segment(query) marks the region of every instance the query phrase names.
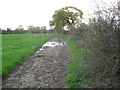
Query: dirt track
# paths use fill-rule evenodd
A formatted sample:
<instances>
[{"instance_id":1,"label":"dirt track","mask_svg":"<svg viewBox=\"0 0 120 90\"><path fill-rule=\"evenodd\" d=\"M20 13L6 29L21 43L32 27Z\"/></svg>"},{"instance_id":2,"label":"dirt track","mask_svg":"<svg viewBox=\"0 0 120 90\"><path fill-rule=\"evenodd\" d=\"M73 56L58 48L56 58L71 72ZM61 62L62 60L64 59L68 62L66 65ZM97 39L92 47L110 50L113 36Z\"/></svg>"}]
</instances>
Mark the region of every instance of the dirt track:
<instances>
[{"instance_id":1,"label":"dirt track","mask_svg":"<svg viewBox=\"0 0 120 90\"><path fill-rule=\"evenodd\" d=\"M7 78L3 80L3 88L63 88L67 87L67 84L65 80L67 75L67 67L69 56L68 49L67 51L67 46L56 46L58 47L47 48L43 50L44 51L38 53L37 55L35 54L30 57L19 67L10 74ZM58 38L54 38L49 41L58 41ZM59 40L60 40L62 41L63 40L59 38Z\"/></svg>"}]
</instances>

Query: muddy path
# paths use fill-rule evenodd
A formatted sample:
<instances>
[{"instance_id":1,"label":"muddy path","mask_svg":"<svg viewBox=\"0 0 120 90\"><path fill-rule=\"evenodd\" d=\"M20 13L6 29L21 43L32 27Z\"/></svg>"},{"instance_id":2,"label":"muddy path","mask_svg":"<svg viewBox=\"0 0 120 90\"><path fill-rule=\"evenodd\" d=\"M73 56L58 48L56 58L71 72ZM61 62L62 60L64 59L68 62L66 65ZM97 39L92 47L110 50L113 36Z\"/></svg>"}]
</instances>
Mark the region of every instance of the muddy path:
<instances>
[{"instance_id":1,"label":"muddy path","mask_svg":"<svg viewBox=\"0 0 120 90\"><path fill-rule=\"evenodd\" d=\"M34 54L27 59L22 65L15 70L5 79L3 79L3 83L2 84L3 88L63 88L67 87L66 79L67 73L67 68L68 64L69 54L67 47L67 45L61 45L54 47L46 48L42 51L37 53L38 54ZM50 40L51 41L59 41L63 42L64 41L60 38L56 37Z\"/></svg>"}]
</instances>

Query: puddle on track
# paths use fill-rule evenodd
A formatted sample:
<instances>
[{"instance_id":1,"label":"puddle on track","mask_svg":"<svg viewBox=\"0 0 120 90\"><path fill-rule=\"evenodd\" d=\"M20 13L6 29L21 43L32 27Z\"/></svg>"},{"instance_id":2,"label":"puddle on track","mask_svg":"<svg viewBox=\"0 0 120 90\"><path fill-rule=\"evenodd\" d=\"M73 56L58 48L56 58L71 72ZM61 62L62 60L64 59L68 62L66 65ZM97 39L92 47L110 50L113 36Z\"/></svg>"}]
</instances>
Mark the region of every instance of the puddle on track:
<instances>
[{"instance_id":1,"label":"puddle on track","mask_svg":"<svg viewBox=\"0 0 120 90\"><path fill-rule=\"evenodd\" d=\"M50 41L46 42L38 51L37 50L35 54L36 54L42 51L47 48L51 48L59 46L63 46L67 45L66 42L61 42L53 41Z\"/></svg>"}]
</instances>

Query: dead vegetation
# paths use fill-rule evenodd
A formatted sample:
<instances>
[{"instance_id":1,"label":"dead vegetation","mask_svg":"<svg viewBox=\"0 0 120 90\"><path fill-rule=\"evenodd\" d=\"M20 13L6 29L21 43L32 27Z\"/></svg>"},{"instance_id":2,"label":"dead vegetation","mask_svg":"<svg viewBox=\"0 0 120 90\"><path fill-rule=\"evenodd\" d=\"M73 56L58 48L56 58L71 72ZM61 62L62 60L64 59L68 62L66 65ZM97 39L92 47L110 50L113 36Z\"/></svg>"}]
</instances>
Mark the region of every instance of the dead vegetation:
<instances>
[{"instance_id":1,"label":"dead vegetation","mask_svg":"<svg viewBox=\"0 0 120 90\"><path fill-rule=\"evenodd\" d=\"M83 23L81 23L78 27L76 31L76 33L73 38L75 39L72 39L78 41L78 48L79 46L83 46L87 47L86 53L79 56L82 57L86 60L80 62L79 68L76 69L75 73L81 73L81 71L84 75L81 77L77 77L76 82L81 82L83 85L83 87L96 88L120 88L120 64L119 66L120 60L120 52L119 54L120 49L119 45L120 29L120 21L117 19L119 19L120 11L119 6L120 8L120 2L115 3L106 9L104 6L104 4L101 8L98 4L97 7L98 7L93 17L89 19L89 24L87 25Z\"/></svg>"}]
</instances>

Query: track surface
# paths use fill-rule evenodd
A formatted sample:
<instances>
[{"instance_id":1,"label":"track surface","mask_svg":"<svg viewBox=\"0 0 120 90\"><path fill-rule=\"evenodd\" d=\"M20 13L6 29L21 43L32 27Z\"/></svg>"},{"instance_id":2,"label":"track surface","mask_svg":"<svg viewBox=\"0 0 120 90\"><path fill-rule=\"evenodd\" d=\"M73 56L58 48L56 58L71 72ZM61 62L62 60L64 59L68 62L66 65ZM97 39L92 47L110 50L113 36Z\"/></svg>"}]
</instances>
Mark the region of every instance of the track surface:
<instances>
[{"instance_id":1,"label":"track surface","mask_svg":"<svg viewBox=\"0 0 120 90\"><path fill-rule=\"evenodd\" d=\"M56 46L58 47L47 48L40 52L36 55L37 54L34 54L30 57L19 67L11 73L8 77L4 79L2 84L3 88L63 88L67 87L67 84L65 80L67 75L67 68L69 56L69 52L68 51L67 46ZM50 40L51 41L64 41L60 38L57 37Z\"/></svg>"}]
</instances>

